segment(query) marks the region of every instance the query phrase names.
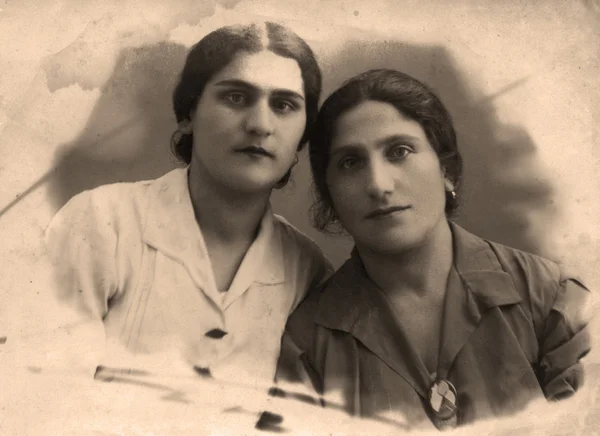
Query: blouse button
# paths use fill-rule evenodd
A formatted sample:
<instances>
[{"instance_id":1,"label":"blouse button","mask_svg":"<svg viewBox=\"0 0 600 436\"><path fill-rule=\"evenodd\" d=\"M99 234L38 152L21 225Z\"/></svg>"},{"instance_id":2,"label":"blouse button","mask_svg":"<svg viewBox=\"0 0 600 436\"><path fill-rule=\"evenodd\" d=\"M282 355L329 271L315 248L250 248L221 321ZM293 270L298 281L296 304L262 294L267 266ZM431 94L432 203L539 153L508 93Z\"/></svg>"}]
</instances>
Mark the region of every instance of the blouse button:
<instances>
[{"instance_id":1,"label":"blouse button","mask_svg":"<svg viewBox=\"0 0 600 436\"><path fill-rule=\"evenodd\" d=\"M197 366L194 366L194 369L197 374L204 378L212 378L212 375L209 368Z\"/></svg>"},{"instance_id":2,"label":"blouse button","mask_svg":"<svg viewBox=\"0 0 600 436\"><path fill-rule=\"evenodd\" d=\"M205 336L210 338L213 339L220 339L227 335L227 332L217 328L215 328L205 333Z\"/></svg>"}]
</instances>

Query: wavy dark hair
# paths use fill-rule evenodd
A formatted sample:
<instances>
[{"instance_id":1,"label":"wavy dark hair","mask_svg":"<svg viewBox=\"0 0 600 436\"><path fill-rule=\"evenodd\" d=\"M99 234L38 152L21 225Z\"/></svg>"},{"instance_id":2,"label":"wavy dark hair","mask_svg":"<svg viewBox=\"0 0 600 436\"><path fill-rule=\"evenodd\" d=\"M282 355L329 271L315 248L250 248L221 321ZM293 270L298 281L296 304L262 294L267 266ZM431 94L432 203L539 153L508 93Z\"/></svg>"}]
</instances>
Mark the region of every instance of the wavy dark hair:
<instances>
[{"instance_id":1,"label":"wavy dark hair","mask_svg":"<svg viewBox=\"0 0 600 436\"><path fill-rule=\"evenodd\" d=\"M455 197L448 192L446 196L445 214L449 217L454 214L458 205L458 196L462 173L462 158L458 149L456 135L451 116L441 101L430 88L416 79L400 71L388 69L377 69L367 71L348 80L325 100L318 115L309 139L309 153L311 169L315 188L316 200L312 207L312 215L313 225L323 232L336 233L340 231L337 221L330 193L325 179L330 158L331 145L337 122L341 115L365 101L377 101L391 104L404 116L419 123L436 153L447 178L455 185Z\"/></svg>"},{"instance_id":2,"label":"wavy dark hair","mask_svg":"<svg viewBox=\"0 0 600 436\"><path fill-rule=\"evenodd\" d=\"M296 60L300 68L305 96L306 126L297 150L302 150L308 139L308 133L317 116L318 106L322 85L321 71L313 51L304 40L288 28L272 22L266 22L264 28L256 24L227 26L218 29L208 34L190 49L178 82L173 93L173 108L178 123L191 119L191 115L196 107L206 85L212 77L228 65L240 52L249 53L257 53L264 50L268 50L280 56ZM171 138L173 152L179 160L187 164L191 163L193 143L193 134L186 134L176 131ZM277 186L284 186L290 178L291 168Z\"/></svg>"}]
</instances>

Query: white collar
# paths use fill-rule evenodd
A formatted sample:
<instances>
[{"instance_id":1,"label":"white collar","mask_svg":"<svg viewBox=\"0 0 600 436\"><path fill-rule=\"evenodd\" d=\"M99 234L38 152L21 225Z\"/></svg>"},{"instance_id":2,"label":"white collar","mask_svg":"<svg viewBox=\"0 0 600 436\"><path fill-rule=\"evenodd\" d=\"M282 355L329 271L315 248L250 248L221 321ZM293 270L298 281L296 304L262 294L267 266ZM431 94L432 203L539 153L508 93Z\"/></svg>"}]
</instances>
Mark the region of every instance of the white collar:
<instances>
[{"instance_id":1,"label":"white collar","mask_svg":"<svg viewBox=\"0 0 600 436\"><path fill-rule=\"evenodd\" d=\"M211 270L207 267L210 263L203 236L195 217L188 187L188 168L178 168L155 180L150 186L148 193L147 213L143 233L143 239L148 244L184 265L195 283L206 291L209 283L214 283ZM245 291L252 282L268 285L282 283L285 279L283 245L276 219L269 206L261 222L259 231L237 272L226 298L226 304L230 303Z\"/></svg>"}]
</instances>

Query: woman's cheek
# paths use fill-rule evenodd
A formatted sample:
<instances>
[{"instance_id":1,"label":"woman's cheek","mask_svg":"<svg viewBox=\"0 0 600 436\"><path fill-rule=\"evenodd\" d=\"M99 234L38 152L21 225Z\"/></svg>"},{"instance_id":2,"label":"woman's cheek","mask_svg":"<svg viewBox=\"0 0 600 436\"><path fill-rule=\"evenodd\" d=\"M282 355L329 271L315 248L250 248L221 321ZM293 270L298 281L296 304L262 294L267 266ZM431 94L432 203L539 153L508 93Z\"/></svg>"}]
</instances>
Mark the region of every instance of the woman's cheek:
<instances>
[{"instance_id":1,"label":"woman's cheek","mask_svg":"<svg viewBox=\"0 0 600 436\"><path fill-rule=\"evenodd\" d=\"M359 206L360 199L356 194L355 187L350 184L339 184L335 186L334 190L330 191L332 196L332 202L335 209L339 216L340 220L345 221L352 218L356 213Z\"/></svg>"}]
</instances>

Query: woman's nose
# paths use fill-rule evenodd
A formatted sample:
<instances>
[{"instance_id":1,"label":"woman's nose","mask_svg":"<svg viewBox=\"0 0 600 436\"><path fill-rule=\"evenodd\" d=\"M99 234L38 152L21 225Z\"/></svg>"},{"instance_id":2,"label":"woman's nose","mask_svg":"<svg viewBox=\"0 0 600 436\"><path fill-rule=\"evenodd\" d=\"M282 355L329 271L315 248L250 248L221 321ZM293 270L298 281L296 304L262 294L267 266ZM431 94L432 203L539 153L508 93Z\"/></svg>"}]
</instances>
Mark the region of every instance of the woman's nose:
<instances>
[{"instance_id":1,"label":"woman's nose","mask_svg":"<svg viewBox=\"0 0 600 436\"><path fill-rule=\"evenodd\" d=\"M385 197L393 192L395 185L395 178L390 165L380 161L375 160L370 163L368 170L369 179L366 185L368 194L374 198L381 198Z\"/></svg>"},{"instance_id":2,"label":"woman's nose","mask_svg":"<svg viewBox=\"0 0 600 436\"><path fill-rule=\"evenodd\" d=\"M268 102L258 101L248 109L248 112L246 122L246 128L249 133L259 136L268 136L272 134L274 129L273 114Z\"/></svg>"}]
</instances>

